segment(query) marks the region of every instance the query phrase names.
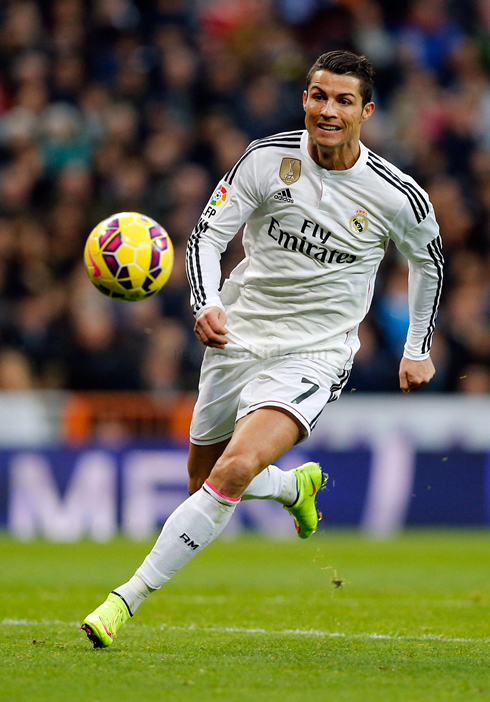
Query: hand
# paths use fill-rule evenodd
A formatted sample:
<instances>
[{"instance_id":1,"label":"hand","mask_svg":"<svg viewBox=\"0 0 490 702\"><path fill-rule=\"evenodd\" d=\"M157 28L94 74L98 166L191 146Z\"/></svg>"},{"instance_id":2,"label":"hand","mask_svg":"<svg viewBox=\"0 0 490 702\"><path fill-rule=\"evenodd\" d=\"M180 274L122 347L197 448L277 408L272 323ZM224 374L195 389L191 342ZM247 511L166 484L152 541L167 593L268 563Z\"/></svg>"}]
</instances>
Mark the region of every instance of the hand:
<instances>
[{"instance_id":1,"label":"hand","mask_svg":"<svg viewBox=\"0 0 490 702\"><path fill-rule=\"evenodd\" d=\"M402 357L399 370L400 387L404 393L409 393L412 388L424 384L429 383L435 374L435 369L430 357L421 361L415 361Z\"/></svg>"},{"instance_id":2,"label":"hand","mask_svg":"<svg viewBox=\"0 0 490 702\"><path fill-rule=\"evenodd\" d=\"M199 340L205 345L214 348L224 349L228 341L225 336L229 331L225 328L226 320L226 314L220 307L210 307L203 310L196 321L194 331Z\"/></svg>"}]
</instances>

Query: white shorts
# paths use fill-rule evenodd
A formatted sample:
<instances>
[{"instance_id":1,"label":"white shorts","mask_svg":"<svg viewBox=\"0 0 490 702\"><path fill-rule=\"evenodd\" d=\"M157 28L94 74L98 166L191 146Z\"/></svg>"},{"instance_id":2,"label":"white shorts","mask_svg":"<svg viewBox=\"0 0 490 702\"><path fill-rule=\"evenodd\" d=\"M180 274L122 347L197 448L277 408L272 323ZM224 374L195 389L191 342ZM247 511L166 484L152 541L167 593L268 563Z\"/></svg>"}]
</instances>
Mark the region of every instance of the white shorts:
<instances>
[{"instance_id":1,"label":"white shorts","mask_svg":"<svg viewBox=\"0 0 490 702\"><path fill-rule=\"evenodd\" d=\"M310 434L327 404L338 399L350 375L350 370L339 370L322 360L309 357L291 355L261 359L229 341L225 350L207 348L203 359L199 385L199 395L194 409L190 431L190 442L197 445L209 445L231 438L237 421L254 410L265 407L276 407L286 410L298 420L305 429L299 441L305 440Z\"/></svg>"}]
</instances>

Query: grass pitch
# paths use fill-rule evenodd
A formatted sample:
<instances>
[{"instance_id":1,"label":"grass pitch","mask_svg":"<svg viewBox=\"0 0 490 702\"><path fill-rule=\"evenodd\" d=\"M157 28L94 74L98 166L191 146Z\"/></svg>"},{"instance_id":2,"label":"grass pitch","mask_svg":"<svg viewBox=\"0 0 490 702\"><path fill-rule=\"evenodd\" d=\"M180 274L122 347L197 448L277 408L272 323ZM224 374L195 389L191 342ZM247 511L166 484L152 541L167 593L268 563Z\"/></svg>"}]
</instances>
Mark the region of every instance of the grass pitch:
<instances>
[{"instance_id":1,"label":"grass pitch","mask_svg":"<svg viewBox=\"0 0 490 702\"><path fill-rule=\"evenodd\" d=\"M276 542L254 537L216 541L138 609L137 615L122 630L111 649L94 651L77 627L85 615L104 600L109 590L129 578L152 544L136 544L120 539L108 544L55 545L42 542L23 544L0 538L0 699L4 702L40 700L109 702L177 700L181 702L234 701L349 701L490 700L490 533L470 532L410 532L390 542L372 542L352 532L323 532L306 541Z\"/></svg>"}]
</instances>

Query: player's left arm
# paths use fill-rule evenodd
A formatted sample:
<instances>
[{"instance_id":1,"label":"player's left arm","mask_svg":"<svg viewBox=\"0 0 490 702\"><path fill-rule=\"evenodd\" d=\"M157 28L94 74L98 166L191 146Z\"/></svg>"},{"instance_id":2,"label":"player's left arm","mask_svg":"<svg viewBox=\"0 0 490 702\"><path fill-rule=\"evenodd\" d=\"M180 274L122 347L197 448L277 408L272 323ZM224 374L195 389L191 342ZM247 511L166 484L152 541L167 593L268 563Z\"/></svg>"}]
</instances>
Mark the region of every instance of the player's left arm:
<instances>
[{"instance_id":1,"label":"player's left arm","mask_svg":"<svg viewBox=\"0 0 490 702\"><path fill-rule=\"evenodd\" d=\"M443 276L443 265L442 242L432 206L427 200L427 214L423 219L420 211L414 226L406 228L414 211L410 204L411 212L400 218L399 222L404 225L403 230L395 230L392 236L398 248L408 258L409 272L409 301L410 323L399 371L400 388L407 394L414 387L430 382L436 371L430 357L430 353L442 288Z\"/></svg>"}]
</instances>

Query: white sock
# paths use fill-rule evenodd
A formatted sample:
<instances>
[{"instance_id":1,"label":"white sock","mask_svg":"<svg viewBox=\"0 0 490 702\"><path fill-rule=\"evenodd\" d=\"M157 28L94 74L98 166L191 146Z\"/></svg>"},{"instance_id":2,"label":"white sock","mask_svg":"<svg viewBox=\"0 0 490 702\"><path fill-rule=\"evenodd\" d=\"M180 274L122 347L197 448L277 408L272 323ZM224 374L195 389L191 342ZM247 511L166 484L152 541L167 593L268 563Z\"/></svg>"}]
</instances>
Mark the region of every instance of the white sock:
<instances>
[{"instance_id":1,"label":"white sock","mask_svg":"<svg viewBox=\"0 0 490 702\"><path fill-rule=\"evenodd\" d=\"M154 589L148 587L138 574L135 574L128 582L116 588L113 592L122 598L132 616L139 606Z\"/></svg>"},{"instance_id":2,"label":"white sock","mask_svg":"<svg viewBox=\"0 0 490 702\"><path fill-rule=\"evenodd\" d=\"M296 475L289 471L282 471L276 466L270 465L255 477L247 487L242 496L243 499L273 499L285 505L290 506L296 501L298 495Z\"/></svg>"},{"instance_id":3,"label":"white sock","mask_svg":"<svg viewBox=\"0 0 490 702\"><path fill-rule=\"evenodd\" d=\"M151 590L158 589L171 578L173 574L181 568L220 534L227 524L241 498L229 498L216 491L207 480L204 485L177 508L168 518L156 543L152 550L136 573Z\"/></svg>"}]
</instances>

